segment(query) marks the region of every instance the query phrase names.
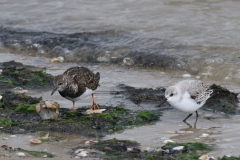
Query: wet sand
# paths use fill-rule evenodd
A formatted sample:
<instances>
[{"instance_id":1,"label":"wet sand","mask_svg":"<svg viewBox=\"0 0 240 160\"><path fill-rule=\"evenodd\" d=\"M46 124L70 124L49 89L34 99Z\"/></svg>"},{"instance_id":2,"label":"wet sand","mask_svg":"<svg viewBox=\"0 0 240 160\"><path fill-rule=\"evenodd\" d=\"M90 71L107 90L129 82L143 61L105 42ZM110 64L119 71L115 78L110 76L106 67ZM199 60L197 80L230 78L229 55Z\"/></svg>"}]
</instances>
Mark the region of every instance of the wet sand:
<instances>
[{"instance_id":1,"label":"wet sand","mask_svg":"<svg viewBox=\"0 0 240 160\"><path fill-rule=\"evenodd\" d=\"M238 124L240 121L240 116L231 116L229 119L220 113L215 113L199 109L199 115L200 115L196 124L196 128L194 128L195 114L188 120L189 126L181 121L189 114L172 109L167 110L163 110L163 115L158 122L152 124L125 130L125 131L104 137L103 139L110 139L115 137L118 139L122 139L135 140L141 144L141 148L145 150L149 149L151 150L163 146L163 140L170 139L177 142L196 142L194 141L202 142L216 146L218 148L208 154L221 157L224 155L239 156L240 139L238 136L239 131ZM95 72L100 72L101 74L100 86L96 92L96 102L101 105L107 105L116 106L120 105L133 110L141 110L143 109L121 95L114 95L110 92L122 90L116 86L123 84L139 88L144 87L150 88L165 87L184 79L182 76L185 73L177 72L167 73L161 70L151 70L139 68L133 68L124 66L103 64L60 63L50 63L48 59L37 57L26 57L19 55L4 53L0 53L1 58L0 62L15 60L23 63L27 65L34 65L40 67L47 67L47 73L55 75L60 74L69 67L78 65L82 65L86 66ZM45 150L58 156L53 159L65 159L70 157L71 149L77 146L83 141L89 139L76 135L62 135L64 139L58 142L45 142L36 146L32 146L29 142L30 136L34 137L36 135L19 135L15 138L10 138L0 142L1 146L4 144L15 148L19 147L25 149L43 151ZM42 92L31 91L27 94L38 97L41 96L45 99L52 99L58 101L63 108L71 108L73 103L61 97L58 93L50 97L50 90L48 91L40 91ZM226 87L232 91L238 92L240 87L233 83L229 82L220 82L210 78L202 78L201 80L207 83L215 83ZM91 107L92 101L91 96L76 103L76 107L87 106ZM144 103L140 105L145 109L159 109L155 107L158 104ZM204 133L209 133L209 137L204 138L199 136ZM168 134L167 131L177 131L179 134ZM8 137L10 136L5 134L0 134L0 139L5 136ZM209 120L204 117L215 117ZM9 158L17 158L14 154ZM1 151L1 155L6 153ZM186 132L191 130L193 133ZM61 146L61 151L58 147Z\"/></svg>"}]
</instances>

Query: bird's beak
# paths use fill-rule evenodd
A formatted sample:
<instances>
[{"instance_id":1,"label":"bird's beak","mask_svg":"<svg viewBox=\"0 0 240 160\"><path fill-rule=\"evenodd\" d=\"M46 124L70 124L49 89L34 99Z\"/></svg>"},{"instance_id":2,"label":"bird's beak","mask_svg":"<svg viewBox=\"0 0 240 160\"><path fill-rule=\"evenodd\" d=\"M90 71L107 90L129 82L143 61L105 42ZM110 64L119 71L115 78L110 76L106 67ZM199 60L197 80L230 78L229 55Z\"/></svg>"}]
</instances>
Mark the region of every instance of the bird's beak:
<instances>
[{"instance_id":1,"label":"bird's beak","mask_svg":"<svg viewBox=\"0 0 240 160\"><path fill-rule=\"evenodd\" d=\"M58 88L56 87L55 86L51 94L52 96L54 93Z\"/></svg>"},{"instance_id":2,"label":"bird's beak","mask_svg":"<svg viewBox=\"0 0 240 160\"><path fill-rule=\"evenodd\" d=\"M168 99L164 97L164 99L162 101L159 105L159 107L164 104L167 100Z\"/></svg>"}]
</instances>

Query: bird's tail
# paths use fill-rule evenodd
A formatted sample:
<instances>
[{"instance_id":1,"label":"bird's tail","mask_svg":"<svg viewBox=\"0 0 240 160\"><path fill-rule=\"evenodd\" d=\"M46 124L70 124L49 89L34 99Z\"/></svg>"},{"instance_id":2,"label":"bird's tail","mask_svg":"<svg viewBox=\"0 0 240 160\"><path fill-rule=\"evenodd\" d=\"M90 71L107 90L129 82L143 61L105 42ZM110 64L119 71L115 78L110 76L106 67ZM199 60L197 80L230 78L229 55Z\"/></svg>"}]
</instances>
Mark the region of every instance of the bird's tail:
<instances>
[{"instance_id":1,"label":"bird's tail","mask_svg":"<svg viewBox=\"0 0 240 160\"><path fill-rule=\"evenodd\" d=\"M100 73L98 71L95 75L95 78L98 82L100 79Z\"/></svg>"}]
</instances>

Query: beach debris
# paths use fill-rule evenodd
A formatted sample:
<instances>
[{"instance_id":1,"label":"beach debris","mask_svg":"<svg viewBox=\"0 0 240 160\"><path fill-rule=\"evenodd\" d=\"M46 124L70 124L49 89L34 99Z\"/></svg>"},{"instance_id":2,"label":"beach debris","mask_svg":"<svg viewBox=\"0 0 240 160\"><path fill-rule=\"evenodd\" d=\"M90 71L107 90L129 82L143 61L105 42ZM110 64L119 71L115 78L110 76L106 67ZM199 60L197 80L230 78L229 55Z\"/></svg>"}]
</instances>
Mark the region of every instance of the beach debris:
<instances>
[{"instance_id":1,"label":"beach debris","mask_svg":"<svg viewBox=\"0 0 240 160\"><path fill-rule=\"evenodd\" d=\"M179 150L177 151L182 150L183 150L184 146L178 146L171 149L175 150Z\"/></svg>"},{"instance_id":2,"label":"beach debris","mask_svg":"<svg viewBox=\"0 0 240 160\"><path fill-rule=\"evenodd\" d=\"M103 113L101 112L106 111L106 109L98 109L96 110L90 109L86 111L86 114L99 113Z\"/></svg>"},{"instance_id":3,"label":"beach debris","mask_svg":"<svg viewBox=\"0 0 240 160\"><path fill-rule=\"evenodd\" d=\"M199 137L208 137L210 135L206 133L203 133L202 136Z\"/></svg>"},{"instance_id":4,"label":"beach debris","mask_svg":"<svg viewBox=\"0 0 240 160\"><path fill-rule=\"evenodd\" d=\"M170 140L164 140L163 144L164 143L165 144L169 142L174 143L174 141Z\"/></svg>"},{"instance_id":5,"label":"beach debris","mask_svg":"<svg viewBox=\"0 0 240 160\"><path fill-rule=\"evenodd\" d=\"M64 61L64 57L56 57L58 58L54 58L50 60L52 63L60 63L58 62L62 63Z\"/></svg>"},{"instance_id":6,"label":"beach debris","mask_svg":"<svg viewBox=\"0 0 240 160\"><path fill-rule=\"evenodd\" d=\"M8 138L7 137L3 137L2 140L7 140Z\"/></svg>"},{"instance_id":7,"label":"beach debris","mask_svg":"<svg viewBox=\"0 0 240 160\"><path fill-rule=\"evenodd\" d=\"M46 135L42 137L38 137L39 139L43 141L47 141L49 138L49 133L46 134Z\"/></svg>"},{"instance_id":8,"label":"beach debris","mask_svg":"<svg viewBox=\"0 0 240 160\"><path fill-rule=\"evenodd\" d=\"M127 57L123 59L123 63L124 65L128 65L129 66L134 65L134 60L128 57Z\"/></svg>"},{"instance_id":9,"label":"beach debris","mask_svg":"<svg viewBox=\"0 0 240 160\"><path fill-rule=\"evenodd\" d=\"M59 115L59 111L60 105L58 103L51 100L41 100L43 101L39 101L41 102L37 104L36 109L37 114L41 117L42 120L55 119L57 119Z\"/></svg>"},{"instance_id":10,"label":"beach debris","mask_svg":"<svg viewBox=\"0 0 240 160\"><path fill-rule=\"evenodd\" d=\"M215 158L213 156L203 155L197 159L204 160L215 160Z\"/></svg>"},{"instance_id":11,"label":"beach debris","mask_svg":"<svg viewBox=\"0 0 240 160\"><path fill-rule=\"evenodd\" d=\"M25 93L28 93L30 91L26 90L21 90L19 91L17 92L19 93L23 93L21 94Z\"/></svg>"},{"instance_id":12,"label":"beach debris","mask_svg":"<svg viewBox=\"0 0 240 160\"><path fill-rule=\"evenodd\" d=\"M6 145L2 145L1 148L8 148L8 146Z\"/></svg>"},{"instance_id":13,"label":"beach debris","mask_svg":"<svg viewBox=\"0 0 240 160\"><path fill-rule=\"evenodd\" d=\"M81 152L77 154L77 156L82 157L86 157L88 152L84 150L85 151L81 151Z\"/></svg>"},{"instance_id":14,"label":"beach debris","mask_svg":"<svg viewBox=\"0 0 240 160\"><path fill-rule=\"evenodd\" d=\"M167 133L172 134L176 134L178 132L174 131L167 131Z\"/></svg>"},{"instance_id":15,"label":"beach debris","mask_svg":"<svg viewBox=\"0 0 240 160\"><path fill-rule=\"evenodd\" d=\"M183 74L183 78L190 78L192 76L189 74Z\"/></svg>"},{"instance_id":16,"label":"beach debris","mask_svg":"<svg viewBox=\"0 0 240 160\"><path fill-rule=\"evenodd\" d=\"M13 138L18 137L16 135L12 135L9 137Z\"/></svg>"},{"instance_id":17,"label":"beach debris","mask_svg":"<svg viewBox=\"0 0 240 160\"><path fill-rule=\"evenodd\" d=\"M21 157L25 157L26 155L27 154L23 152L19 152L18 151L17 156Z\"/></svg>"},{"instance_id":18,"label":"beach debris","mask_svg":"<svg viewBox=\"0 0 240 160\"><path fill-rule=\"evenodd\" d=\"M33 144L40 144L42 142L40 140L36 139L30 139L30 142Z\"/></svg>"}]
</instances>

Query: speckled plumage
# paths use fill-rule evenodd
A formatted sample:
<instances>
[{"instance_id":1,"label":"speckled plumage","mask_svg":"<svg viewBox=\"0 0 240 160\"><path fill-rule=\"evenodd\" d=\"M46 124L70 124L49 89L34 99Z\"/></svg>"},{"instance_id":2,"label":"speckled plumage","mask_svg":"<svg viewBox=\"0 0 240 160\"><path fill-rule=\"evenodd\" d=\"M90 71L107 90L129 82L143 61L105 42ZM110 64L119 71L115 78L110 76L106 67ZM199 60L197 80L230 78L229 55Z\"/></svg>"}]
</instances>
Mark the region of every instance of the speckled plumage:
<instances>
[{"instance_id":1,"label":"speckled plumage","mask_svg":"<svg viewBox=\"0 0 240 160\"><path fill-rule=\"evenodd\" d=\"M81 99L81 96L85 97L86 93L90 94L94 93L92 91L96 90L99 85L100 75L99 71L95 74L91 71L88 69L84 67L73 67L68 69L64 72L64 73L55 77L53 83L54 81L54 88L52 92L52 94L57 90L58 90L61 96L65 98L74 102L75 101Z\"/></svg>"}]
</instances>

